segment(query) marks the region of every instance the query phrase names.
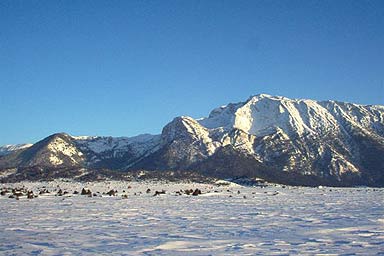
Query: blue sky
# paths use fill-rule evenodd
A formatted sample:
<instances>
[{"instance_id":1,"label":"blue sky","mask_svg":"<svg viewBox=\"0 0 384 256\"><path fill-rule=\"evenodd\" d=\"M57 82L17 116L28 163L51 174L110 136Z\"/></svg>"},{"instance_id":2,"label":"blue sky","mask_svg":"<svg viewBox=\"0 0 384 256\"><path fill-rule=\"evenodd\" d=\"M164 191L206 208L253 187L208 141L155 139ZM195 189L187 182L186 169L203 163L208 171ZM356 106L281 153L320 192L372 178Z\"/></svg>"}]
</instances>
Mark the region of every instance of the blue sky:
<instances>
[{"instance_id":1,"label":"blue sky","mask_svg":"<svg viewBox=\"0 0 384 256\"><path fill-rule=\"evenodd\" d=\"M214 107L247 99L250 95L265 93L295 98L308 98L320 100L332 99L365 104L384 104L384 1L324 1L260 1L213 1L112 1L68 1L33 1L1 0L0 6L0 113L1 117L0 144L34 142L55 132L67 132L74 135L96 135L131 136L143 133L160 133L163 126L176 116L188 115L196 118L207 115Z\"/></svg>"}]
</instances>

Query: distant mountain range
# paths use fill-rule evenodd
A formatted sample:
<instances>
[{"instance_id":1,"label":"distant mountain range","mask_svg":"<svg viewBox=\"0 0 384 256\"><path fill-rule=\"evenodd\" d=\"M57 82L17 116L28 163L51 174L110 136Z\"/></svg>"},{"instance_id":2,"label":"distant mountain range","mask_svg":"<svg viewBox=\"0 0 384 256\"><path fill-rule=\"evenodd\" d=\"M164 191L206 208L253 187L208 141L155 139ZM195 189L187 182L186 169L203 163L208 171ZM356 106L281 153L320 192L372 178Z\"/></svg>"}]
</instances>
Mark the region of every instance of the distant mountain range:
<instances>
[{"instance_id":1,"label":"distant mountain range","mask_svg":"<svg viewBox=\"0 0 384 256\"><path fill-rule=\"evenodd\" d=\"M297 100L282 97L259 94L239 103L233 103L214 109L207 118L195 119L185 116L177 117L164 127L160 135L141 135L134 137L76 137L63 133L54 134L34 144L0 146L0 181L16 180L41 175L49 171L55 177L55 170L77 176L85 175L91 171L97 174L97 170L115 170L123 172L142 170L168 171L173 170L195 172L203 175L221 178L245 177L260 178L273 182L296 185L325 185L348 186L357 185L384 186L384 106L376 105L368 106L332 101Z\"/></svg>"}]
</instances>

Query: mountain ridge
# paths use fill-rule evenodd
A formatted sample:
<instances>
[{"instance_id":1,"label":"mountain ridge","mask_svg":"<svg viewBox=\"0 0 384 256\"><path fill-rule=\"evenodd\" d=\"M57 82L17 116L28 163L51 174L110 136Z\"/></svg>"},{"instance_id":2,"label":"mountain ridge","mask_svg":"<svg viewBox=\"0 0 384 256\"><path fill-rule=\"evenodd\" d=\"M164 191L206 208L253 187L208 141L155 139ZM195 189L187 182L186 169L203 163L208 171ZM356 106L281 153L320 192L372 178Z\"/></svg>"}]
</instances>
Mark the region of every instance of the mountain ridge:
<instances>
[{"instance_id":1,"label":"mountain ridge","mask_svg":"<svg viewBox=\"0 0 384 256\"><path fill-rule=\"evenodd\" d=\"M123 171L144 170L179 170L194 171L222 178L228 178L241 175L263 178L267 180L300 185L322 184L339 185L365 185L384 186L384 165L381 160L384 155L384 106L376 105L363 105L333 101L318 101L306 99L292 99L264 94L250 96L245 102L232 103L213 109L207 117L196 119L186 116L176 117L164 127L160 135L141 135L129 137L71 136L64 133L54 134L35 144L11 150L0 156L0 170L12 168L40 166L52 168L103 168Z\"/></svg>"}]
</instances>

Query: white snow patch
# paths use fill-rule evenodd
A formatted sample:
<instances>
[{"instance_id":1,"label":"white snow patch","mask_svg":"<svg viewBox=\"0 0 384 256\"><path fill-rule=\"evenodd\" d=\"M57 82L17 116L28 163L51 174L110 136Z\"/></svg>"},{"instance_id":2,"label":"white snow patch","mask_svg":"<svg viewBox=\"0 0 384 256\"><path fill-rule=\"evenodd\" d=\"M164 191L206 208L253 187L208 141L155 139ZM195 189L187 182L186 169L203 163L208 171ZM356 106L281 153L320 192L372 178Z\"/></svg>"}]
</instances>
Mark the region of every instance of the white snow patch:
<instances>
[{"instance_id":1,"label":"white snow patch","mask_svg":"<svg viewBox=\"0 0 384 256\"><path fill-rule=\"evenodd\" d=\"M0 156L9 154L17 150L25 149L30 147L34 144L17 144L15 145L5 145L0 147Z\"/></svg>"},{"instance_id":2,"label":"white snow patch","mask_svg":"<svg viewBox=\"0 0 384 256\"><path fill-rule=\"evenodd\" d=\"M80 157L84 154L80 151L74 146L62 139L63 138L56 137L54 140L49 143L47 147L48 149L51 153L49 158L50 162L54 165L59 165L63 163L63 160L59 158L59 155L62 154L68 157L72 163L78 163L75 157Z\"/></svg>"},{"instance_id":3,"label":"white snow patch","mask_svg":"<svg viewBox=\"0 0 384 256\"><path fill-rule=\"evenodd\" d=\"M83 150L89 150L97 154L99 154L110 151L113 151L113 155L116 156L130 150L137 155L142 155L152 150L155 150L160 140L160 136L158 135L143 134L133 137L91 137L83 136L73 137Z\"/></svg>"}]
</instances>

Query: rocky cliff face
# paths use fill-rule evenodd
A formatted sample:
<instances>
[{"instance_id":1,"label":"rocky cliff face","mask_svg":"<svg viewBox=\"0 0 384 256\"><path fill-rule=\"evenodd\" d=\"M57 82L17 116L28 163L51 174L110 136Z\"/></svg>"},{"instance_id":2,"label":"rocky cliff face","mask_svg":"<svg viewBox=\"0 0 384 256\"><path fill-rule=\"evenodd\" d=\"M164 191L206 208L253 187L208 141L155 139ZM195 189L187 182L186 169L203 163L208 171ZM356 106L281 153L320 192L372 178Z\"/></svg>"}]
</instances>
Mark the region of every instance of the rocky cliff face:
<instances>
[{"instance_id":1,"label":"rocky cliff face","mask_svg":"<svg viewBox=\"0 0 384 256\"><path fill-rule=\"evenodd\" d=\"M223 178L238 176L260 177L272 181L293 184L316 185L320 184L337 185L367 185L384 186L384 116L384 106L364 106L355 104L330 101L296 100L262 94L250 97L247 101L223 106L213 110L207 118L197 119L183 116L176 118L164 127L161 135L143 135L131 138L93 137L74 137L64 134L53 135L30 147L18 149L0 158L0 169L24 166L74 167L118 169L124 171L143 169L152 170L189 170Z\"/></svg>"}]
</instances>

